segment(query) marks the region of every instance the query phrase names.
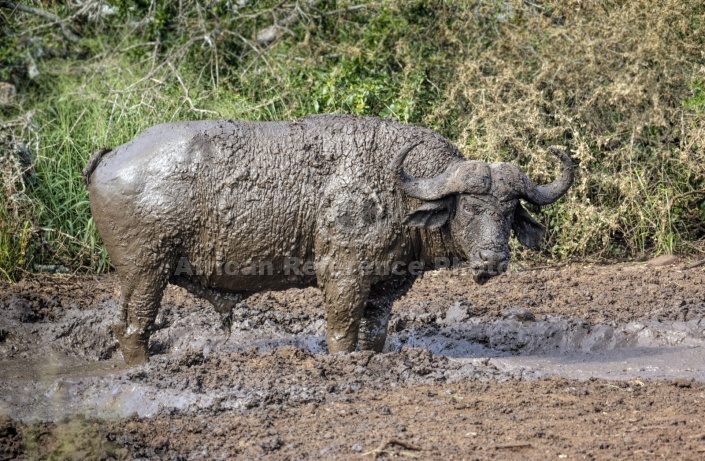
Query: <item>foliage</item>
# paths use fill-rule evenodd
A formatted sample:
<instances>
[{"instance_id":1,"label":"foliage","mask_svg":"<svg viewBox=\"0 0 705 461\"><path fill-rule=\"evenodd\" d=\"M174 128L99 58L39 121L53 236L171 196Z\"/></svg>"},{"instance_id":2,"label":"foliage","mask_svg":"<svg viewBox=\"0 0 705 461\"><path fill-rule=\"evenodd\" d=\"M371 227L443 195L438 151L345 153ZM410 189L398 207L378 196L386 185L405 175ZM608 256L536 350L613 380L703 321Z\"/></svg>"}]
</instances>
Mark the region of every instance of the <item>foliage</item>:
<instances>
[{"instance_id":1,"label":"foliage","mask_svg":"<svg viewBox=\"0 0 705 461\"><path fill-rule=\"evenodd\" d=\"M537 182L552 180L558 164L544 149L551 144L566 144L579 165L576 184L560 203L534 211L549 229L549 243L543 256L561 258L633 257L651 253L701 251L703 236L704 195L693 193L704 189L705 69L702 2L693 0L658 2L654 0L599 2L518 1L390 0L362 3L347 1L175 1L121 0L113 2L33 3L67 19L82 38L77 44L66 40L56 28L29 14L3 12L8 20L1 37L0 62L15 66L0 77L17 83L20 102L0 110L7 120L35 110L31 128L37 182L24 193L29 201L18 226L6 193L0 213L0 275L15 278L35 264L106 270L106 256L92 222L79 172L90 154L99 147L120 145L148 126L164 121L224 117L258 120L287 119L311 113L338 112L390 117L430 127L455 142L469 157L492 161L519 162ZM36 61L40 75L30 80L19 65L18 55Z\"/></svg>"}]
</instances>

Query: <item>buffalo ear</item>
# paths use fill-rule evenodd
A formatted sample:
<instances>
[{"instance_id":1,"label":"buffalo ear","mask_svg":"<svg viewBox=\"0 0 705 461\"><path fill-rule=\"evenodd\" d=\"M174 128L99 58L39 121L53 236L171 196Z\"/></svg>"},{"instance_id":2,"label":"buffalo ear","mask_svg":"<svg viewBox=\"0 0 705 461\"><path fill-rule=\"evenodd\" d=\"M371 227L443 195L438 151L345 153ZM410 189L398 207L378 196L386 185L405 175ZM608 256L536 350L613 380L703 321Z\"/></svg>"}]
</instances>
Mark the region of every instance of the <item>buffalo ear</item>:
<instances>
[{"instance_id":1,"label":"buffalo ear","mask_svg":"<svg viewBox=\"0 0 705 461\"><path fill-rule=\"evenodd\" d=\"M542 241L545 233L545 227L534 219L523 207L520 203L517 203L514 216L512 227L515 234L520 243L528 247L536 249L540 247Z\"/></svg>"},{"instance_id":2,"label":"buffalo ear","mask_svg":"<svg viewBox=\"0 0 705 461\"><path fill-rule=\"evenodd\" d=\"M454 200L452 196L437 200L425 202L415 210L407 215L401 223L409 227L422 227L430 229L438 228L446 223L449 219Z\"/></svg>"}]
</instances>

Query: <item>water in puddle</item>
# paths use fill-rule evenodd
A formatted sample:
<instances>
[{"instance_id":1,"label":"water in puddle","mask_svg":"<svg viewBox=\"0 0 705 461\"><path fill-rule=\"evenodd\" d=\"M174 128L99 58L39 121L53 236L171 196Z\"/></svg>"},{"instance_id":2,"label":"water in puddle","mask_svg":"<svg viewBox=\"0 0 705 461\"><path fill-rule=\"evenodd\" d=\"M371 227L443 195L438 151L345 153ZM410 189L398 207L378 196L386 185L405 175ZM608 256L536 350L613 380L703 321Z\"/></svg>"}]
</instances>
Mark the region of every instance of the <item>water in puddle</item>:
<instances>
[{"instance_id":1,"label":"water in puddle","mask_svg":"<svg viewBox=\"0 0 705 461\"><path fill-rule=\"evenodd\" d=\"M701 319L684 322L632 322L620 325L593 325L578 319L545 316L539 319L525 320L475 318L442 326L435 324L405 329L390 336L386 352L395 354L404 347L421 348L449 359L436 364L435 375L447 381L470 379L502 380L516 378L529 379L550 375L579 379L594 377L623 380L679 377L705 380L705 338ZM155 342L161 344L161 350L148 365L131 369L125 367L119 354L108 360L77 356L67 349L59 350L48 344L24 345L26 352L12 359L0 360L0 412L22 420L54 420L79 414L105 418L121 418L134 414L145 417L166 411L196 411L209 408L236 409L248 404L242 398L248 389L221 389L216 392L198 392L167 379L163 385L155 385L153 380L144 380L145 376L168 373L163 360L190 351L198 351L203 355L226 353L256 347L262 352L286 344L317 354L324 354L324 323L315 318L297 334L290 334L273 324L260 326L255 329L235 326L229 342L223 342L224 336L218 329L217 313L201 313L195 323L175 322L155 335ZM98 334L109 334L107 319L100 322ZM36 339L52 337L37 333Z\"/></svg>"}]
</instances>

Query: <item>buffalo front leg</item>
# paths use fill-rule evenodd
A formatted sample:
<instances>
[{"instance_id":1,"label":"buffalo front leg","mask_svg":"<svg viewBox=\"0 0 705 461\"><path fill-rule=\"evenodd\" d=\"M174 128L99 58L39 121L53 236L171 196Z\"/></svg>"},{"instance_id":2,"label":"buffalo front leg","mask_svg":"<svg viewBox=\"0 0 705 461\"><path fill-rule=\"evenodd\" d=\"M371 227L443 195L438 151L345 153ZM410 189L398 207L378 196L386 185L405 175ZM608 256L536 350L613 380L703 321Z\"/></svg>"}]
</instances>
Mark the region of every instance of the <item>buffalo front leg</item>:
<instances>
[{"instance_id":1,"label":"buffalo front leg","mask_svg":"<svg viewBox=\"0 0 705 461\"><path fill-rule=\"evenodd\" d=\"M361 323L359 337L359 342L360 350L369 350L381 353L384 347L388 331L387 329L392 307L394 301L404 295L411 287L414 281L414 277L405 277L387 280L376 284L371 288L371 292L364 311Z\"/></svg>"},{"instance_id":2,"label":"buffalo front leg","mask_svg":"<svg viewBox=\"0 0 705 461\"><path fill-rule=\"evenodd\" d=\"M121 287L121 315L120 322L113 326L113 331L119 343L125 362L129 365L138 365L144 363L148 360L148 345L152 327L159 309L161 299L166 283L166 278L153 273L145 274L138 274L120 275Z\"/></svg>"},{"instance_id":3,"label":"buffalo front leg","mask_svg":"<svg viewBox=\"0 0 705 461\"><path fill-rule=\"evenodd\" d=\"M359 337L359 346L360 350L368 350L378 352L382 352L386 341L387 333L387 328L392 306L391 300L385 298L372 297L367 301L360 324Z\"/></svg>"},{"instance_id":4,"label":"buffalo front leg","mask_svg":"<svg viewBox=\"0 0 705 461\"><path fill-rule=\"evenodd\" d=\"M357 346L360 323L369 292L369 284L364 281L352 276L336 276L328 278L323 285L323 289L326 311L326 321L327 343L329 353L348 352L354 352Z\"/></svg>"}]
</instances>

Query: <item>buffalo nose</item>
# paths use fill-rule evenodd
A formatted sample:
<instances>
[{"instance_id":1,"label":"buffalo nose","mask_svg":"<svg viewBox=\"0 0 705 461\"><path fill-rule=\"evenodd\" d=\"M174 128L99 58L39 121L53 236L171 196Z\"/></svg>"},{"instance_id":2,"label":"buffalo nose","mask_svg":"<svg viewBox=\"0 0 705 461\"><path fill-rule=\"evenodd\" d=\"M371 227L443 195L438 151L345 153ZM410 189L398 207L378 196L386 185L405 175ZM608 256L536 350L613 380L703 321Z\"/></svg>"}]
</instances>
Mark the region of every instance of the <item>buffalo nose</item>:
<instances>
[{"instance_id":1,"label":"buffalo nose","mask_svg":"<svg viewBox=\"0 0 705 461\"><path fill-rule=\"evenodd\" d=\"M481 250L480 255L483 261L491 264L493 263L495 264L501 262L503 258L503 254L497 252L486 250Z\"/></svg>"},{"instance_id":2,"label":"buffalo nose","mask_svg":"<svg viewBox=\"0 0 705 461\"><path fill-rule=\"evenodd\" d=\"M506 266L505 257L503 253L496 252L488 250L480 250L480 256L486 264L488 268L497 272L502 272L506 271Z\"/></svg>"}]
</instances>

